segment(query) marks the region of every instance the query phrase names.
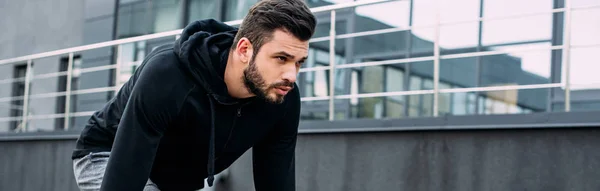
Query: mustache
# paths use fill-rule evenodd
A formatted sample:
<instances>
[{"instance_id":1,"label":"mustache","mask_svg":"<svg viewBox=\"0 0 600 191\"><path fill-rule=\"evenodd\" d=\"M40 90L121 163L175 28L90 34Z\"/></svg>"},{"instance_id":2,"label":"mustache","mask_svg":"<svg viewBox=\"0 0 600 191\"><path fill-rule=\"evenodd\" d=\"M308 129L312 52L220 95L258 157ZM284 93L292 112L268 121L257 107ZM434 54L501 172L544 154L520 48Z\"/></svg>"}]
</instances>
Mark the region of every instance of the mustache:
<instances>
[{"instance_id":1,"label":"mustache","mask_svg":"<svg viewBox=\"0 0 600 191\"><path fill-rule=\"evenodd\" d=\"M271 85L270 84L270 88L284 87L288 87L293 89L294 87L294 83L288 81L284 81L282 82L278 82Z\"/></svg>"}]
</instances>

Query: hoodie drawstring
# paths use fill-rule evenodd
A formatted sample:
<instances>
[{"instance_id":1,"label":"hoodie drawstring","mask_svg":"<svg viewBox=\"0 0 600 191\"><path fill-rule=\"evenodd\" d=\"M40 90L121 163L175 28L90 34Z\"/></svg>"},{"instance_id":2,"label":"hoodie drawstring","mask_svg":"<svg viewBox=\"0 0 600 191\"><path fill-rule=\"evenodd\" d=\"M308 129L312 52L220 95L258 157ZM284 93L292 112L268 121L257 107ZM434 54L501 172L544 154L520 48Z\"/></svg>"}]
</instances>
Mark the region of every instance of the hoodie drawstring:
<instances>
[{"instance_id":1,"label":"hoodie drawstring","mask_svg":"<svg viewBox=\"0 0 600 191\"><path fill-rule=\"evenodd\" d=\"M213 186L214 178L215 155L215 124L215 114L213 99L212 101L211 96L209 93L208 97L210 105L211 115L210 137L209 140L210 140L209 145L209 151L207 168L208 172L208 178L207 182L210 188L211 187Z\"/></svg>"}]
</instances>

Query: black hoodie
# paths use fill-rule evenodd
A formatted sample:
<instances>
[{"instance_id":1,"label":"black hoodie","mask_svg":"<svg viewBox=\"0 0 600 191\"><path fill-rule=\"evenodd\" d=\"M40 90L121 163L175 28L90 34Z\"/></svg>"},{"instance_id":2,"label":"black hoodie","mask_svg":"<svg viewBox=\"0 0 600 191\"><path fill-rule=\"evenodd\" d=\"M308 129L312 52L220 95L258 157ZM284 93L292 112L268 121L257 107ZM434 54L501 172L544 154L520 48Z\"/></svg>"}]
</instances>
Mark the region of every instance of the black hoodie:
<instances>
[{"instance_id":1,"label":"black hoodie","mask_svg":"<svg viewBox=\"0 0 600 191\"><path fill-rule=\"evenodd\" d=\"M161 46L149 53L134 75L125 83L116 96L107 103L104 108L94 113L84 128L73 153L73 158L79 158L92 152L111 151L110 157L102 184L102 191L127 191L142 190L149 177L162 190L196 190L202 188L207 177L211 186L214 174L224 170L249 149L253 147L253 166L255 187L257 191L274 190L295 190L295 171L294 154L300 109L300 96L296 88L289 93L282 104L271 104L258 98L236 99L229 96L223 77L230 47L237 29L211 19L193 22L186 27L180 37L174 44Z\"/></svg>"}]
</instances>

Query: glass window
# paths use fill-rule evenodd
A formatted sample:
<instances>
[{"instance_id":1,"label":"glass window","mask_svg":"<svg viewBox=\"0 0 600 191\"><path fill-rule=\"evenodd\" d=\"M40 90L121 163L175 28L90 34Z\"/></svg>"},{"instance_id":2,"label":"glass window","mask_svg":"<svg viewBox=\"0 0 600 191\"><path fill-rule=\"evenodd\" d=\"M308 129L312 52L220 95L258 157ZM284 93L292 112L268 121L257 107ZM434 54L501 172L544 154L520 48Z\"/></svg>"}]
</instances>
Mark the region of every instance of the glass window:
<instances>
[{"instance_id":1,"label":"glass window","mask_svg":"<svg viewBox=\"0 0 600 191\"><path fill-rule=\"evenodd\" d=\"M324 100L320 101L305 101L301 102L301 106L302 108L300 116L301 121L302 120L327 120L329 117L329 113L328 109L329 101L327 100Z\"/></svg>"},{"instance_id":2,"label":"glass window","mask_svg":"<svg viewBox=\"0 0 600 191\"><path fill-rule=\"evenodd\" d=\"M492 45L512 43L520 43L530 41L538 41L543 40L548 41L552 39L552 13L515 18L484 21L482 30L482 45ZM484 18L495 18L533 13L547 12L553 9L553 1L549 0L529 0L525 1L517 0L509 0L497 1L484 1L483 14Z\"/></svg>"},{"instance_id":3,"label":"glass window","mask_svg":"<svg viewBox=\"0 0 600 191\"><path fill-rule=\"evenodd\" d=\"M161 0L157 1L152 1L152 6L154 14L153 31L151 32L162 32L182 28L182 17L181 19L182 11L182 0Z\"/></svg>"},{"instance_id":4,"label":"glass window","mask_svg":"<svg viewBox=\"0 0 600 191\"><path fill-rule=\"evenodd\" d=\"M584 7L600 5L600 1L596 0L571 0L572 6L574 8Z\"/></svg>"},{"instance_id":5,"label":"glass window","mask_svg":"<svg viewBox=\"0 0 600 191\"><path fill-rule=\"evenodd\" d=\"M600 47L591 47L587 48L575 48L571 49L571 55L570 60L571 64L570 71L570 80L573 85L572 90L582 90L587 89L594 88L598 89L600 84L600 75L598 75L598 71L600 71L600 61L596 58L600 51ZM591 86L586 88L586 85L594 85L597 87Z\"/></svg>"},{"instance_id":6,"label":"glass window","mask_svg":"<svg viewBox=\"0 0 600 191\"><path fill-rule=\"evenodd\" d=\"M477 102L477 94L472 92L468 93L467 94L467 114L476 114Z\"/></svg>"},{"instance_id":7,"label":"glass window","mask_svg":"<svg viewBox=\"0 0 600 191\"><path fill-rule=\"evenodd\" d=\"M571 30L571 46L572 44L570 59L570 79L572 92L571 93L571 111L578 111L600 110L600 100L592 98L598 98L600 95L598 91L600 88L600 76L597 74L600 69L600 61L598 61L597 56L600 52L600 9L596 8L576 10L572 11ZM583 7L596 6L600 5L600 1L594 0L572 0L572 7Z\"/></svg>"},{"instance_id":8,"label":"glass window","mask_svg":"<svg viewBox=\"0 0 600 191\"><path fill-rule=\"evenodd\" d=\"M399 100L403 100L401 99L405 96L395 96L391 97L387 97L386 101L385 110L386 114L386 118L402 118L404 115L404 102L398 101Z\"/></svg>"},{"instance_id":9,"label":"glass window","mask_svg":"<svg viewBox=\"0 0 600 191\"><path fill-rule=\"evenodd\" d=\"M435 30L434 25L436 24L435 9L436 5L434 0L418 0L413 2L412 26L415 27L412 31L413 35L411 38L411 57L433 56L433 51L435 35Z\"/></svg>"},{"instance_id":10,"label":"glass window","mask_svg":"<svg viewBox=\"0 0 600 191\"><path fill-rule=\"evenodd\" d=\"M441 93L443 94L439 94L438 100L439 102L438 113L440 116L443 115L449 114L451 113L452 95L453 94ZM450 88L450 85L445 83L441 83L440 81L439 85L440 89Z\"/></svg>"},{"instance_id":11,"label":"glass window","mask_svg":"<svg viewBox=\"0 0 600 191\"><path fill-rule=\"evenodd\" d=\"M324 6L332 5L337 4L351 2L355 0L305 0L305 1L310 8Z\"/></svg>"},{"instance_id":12,"label":"glass window","mask_svg":"<svg viewBox=\"0 0 600 191\"><path fill-rule=\"evenodd\" d=\"M417 117L420 116L421 108L421 99L422 95L412 95L410 96L409 97L409 116L413 117ZM422 81L420 77L416 76L411 76L409 81L411 90L418 90L422 89Z\"/></svg>"},{"instance_id":13,"label":"glass window","mask_svg":"<svg viewBox=\"0 0 600 191\"><path fill-rule=\"evenodd\" d=\"M189 0L187 10L188 8L188 13L187 17L188 23L198 20L213 18L217 20L221 20L220 18L221 2L223 2L224 1L212 0Z\"/></svg>"},{"instance_id":14,"label":"glass window","mask_svg":"<svg viewBox=\"0 0 600 191\"><path fill-rule=\"evenodd\" d=\"M360 98L359 101L359 109L360 107L359 114L358 118L373 118L377 119L382 118L383 114L383 98L381 97L369 97L367 98Z\"/></svg>"},{"instance_id":15,"label":"glass window","mask_svg":"<svg viewBox=\"0 0 600 191\"><path fill-rule=\"evenodd\" d=\"M571 29L571 45L577 46L578 45L585 45L600 44L600 11L599 7L594 9L575 10L572 12Z\"/></svg>"},{"instance_id":16,"label":"glass window","mask_svg":"<svg viewBox=\"0 0 600 191\"><path fill-rule=\"evenodd\" d=\"M362 72L362 75L360 79L361 83L361 93L374 93L383 92L383 76L384 78L383 71L383 67L381 66L368 66L370 67L365 67Z\"/></svg>"},{"instance_id":17,"label":"glass window","mask_svg":"<svg viewBox=\"0 0 600 191\"><path fill-rule=\"evenodd\" d=\"M354 70L353 70L351 74L351 88L350 93L351 95L355 95L359 93L359 85L358 78L359 80L358 71ZM358 103L358 98L351 98L351 101L350 101L352 105L357 105Z\"/></svg>"},{"instance_id":18,"label":"glass window","mask_svg":"<svg viewBox=\"0 0 600 191\"><path fill-rule=\"evenodd\" d=\"M350 32L361 32L368 31L391 28L409 28L410 8L410 1L393 1L391 2L374 4L370 5L355 7L355 20L354 31ZM395 15L391 18L390 15Z\"/></svg>"},{"instance_id":19,"label":"glass window","mask_svg":"<svg viewBox=\"0 0 600 191\"><path fill-rule=\"evenodd\" d=\"M318 97L323 96L328 96L329 84L329 80L327 80L327 72L329 71L316 71L314 77L315 75L314 84L314 96Z\"/></svg>"},{"instance_id":20,"label":"glass window","mask_svg":"<svg viewBox=\"0 0 600 191\"><path fill-rule=\"evenodd\" d=\"M389 92L404 91L404 72L401 70L391 67L387 66L389 67L386 67L386 91ZM402 101L400 97L396 98L395 97L391 97L391 99L397 99L397 101Z\"/></svg>"},{"instance_id":21,"label":"glass window","mask_svg":"<svg viewBox=\"0 0 600 191\"><path fill-rule=\"evenodd\" d=\"M121 1L119 4L119 12L117 22L117 38L123 38L136 36L178 29L183 27L182 23L182 4L183 0L155 0L153 1Z\"/></svg>"},{"instance_id":22,"label":"glass window","mask_svg":"<svg viewBox=\"0 0 600 191\"><path fill-rule=\"evenodd\" d=\"M525 85L550 83L550 78L552 62L552 56L553 50L528 51L517 51L506 54L450 59L442 59L440 63L440 79L458 88L463 87L483 87L505 85ZM550 42L542 43L502 46L491 47L490 49L497 50L509 50L529 48L545 48L550 46Z\"/></svg>"},{"instance_id":23,"label":"glass window","mask_svg":"<svg viewBox=\"0 0 600 191\"><path fill-rule=\"evenodd\" d=\"M450 1L440 1L440 23L454 23L464 21L470 21L472 22L457 24L445 24L440 27L440 46L442 50L446 49L467 48L475 47L478 45L479 23L477 20L480 14L480 0L454 0Z\"/></svg>"},{"instance_id":24,"label":"glass window","mask_svg":"<svg viewBox=\"0 0 600 191\"><path fill-rule=\"evenodd\" d=\"M463 115L467 114L467 93L454 93L454 95L452 97L452 108L451 110L453 115Z\"/></svg>"},{"instance_id":25,"label":"glass window","mask_svg":"<svg viewBox=\"0 0 600 191\"><path fill-rule=\"evenodd\" d=\"M15 99L9 103L10 113L10 117L19 117L23 115L23 99ZM25 88L25 82L21 80L13 81L12 88L12 97L24 96ZM14 65L13 79L18 79L26 77L27 66L26 64ZM18 129L16 128L21 128L21 120L14 120L10 122L10 130L12 131ZM5 102L1 104L6 104Z\"/></svg>"},{"instance_id":26,"label":"glass window","mask_svg":"<svg viewBox=\"0 0 600 191\"><path fill-rule=\"evenodd\" d=\"M225 15L225 21L229 21L243 19L247 14L250 8L260 0L227 0L229 1L225 1L226 6Z\"/></svg>"}]
</instances>

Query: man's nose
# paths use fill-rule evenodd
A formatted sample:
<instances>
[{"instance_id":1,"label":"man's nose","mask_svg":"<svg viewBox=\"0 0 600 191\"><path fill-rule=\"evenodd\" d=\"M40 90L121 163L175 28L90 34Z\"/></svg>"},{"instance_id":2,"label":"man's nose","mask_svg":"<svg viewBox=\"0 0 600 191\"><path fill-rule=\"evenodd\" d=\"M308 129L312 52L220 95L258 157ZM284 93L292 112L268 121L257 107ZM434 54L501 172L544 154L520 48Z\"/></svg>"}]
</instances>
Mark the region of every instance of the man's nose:
<instances>
[{"instance_id":1,"label":"man's nose","mask_svg":"<svg viewBox=\"0 0 600 191\"><path fill-rule=\"evenodd\" d=\"M291 67L286 65L285 70L283 73L283 80L289 81L291 83L295 83L297 78L298 72L297 73L298 68L292 65Z\"/></svg>"}]
</instances>

